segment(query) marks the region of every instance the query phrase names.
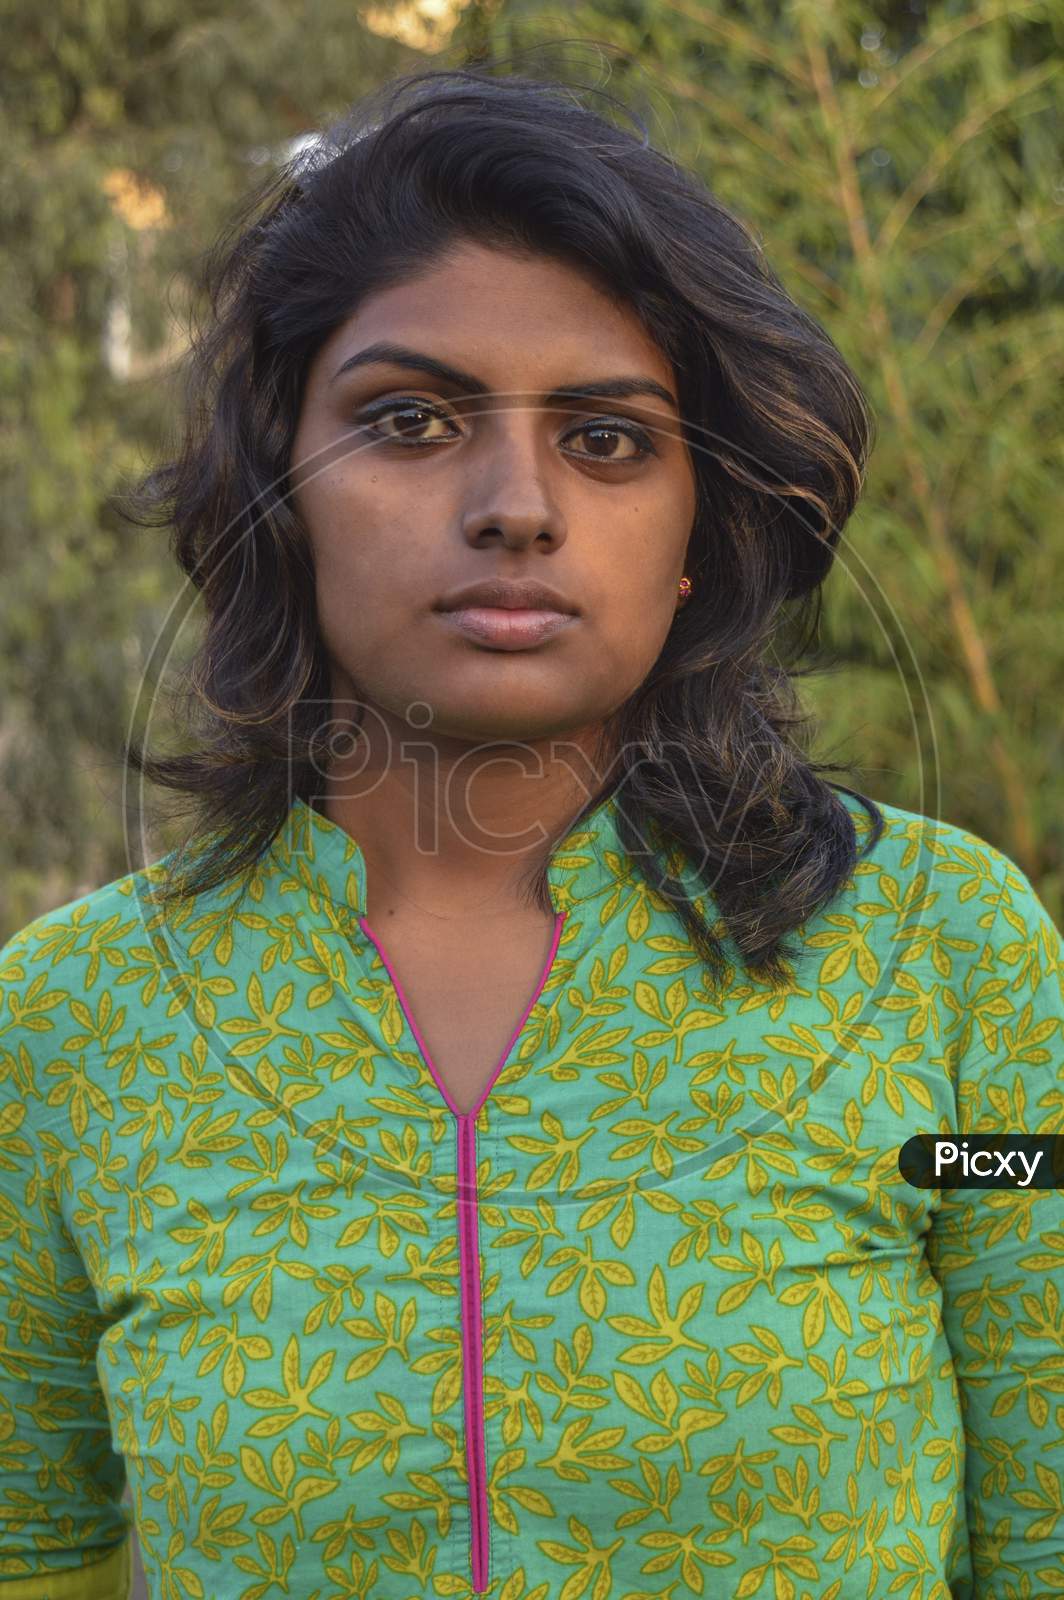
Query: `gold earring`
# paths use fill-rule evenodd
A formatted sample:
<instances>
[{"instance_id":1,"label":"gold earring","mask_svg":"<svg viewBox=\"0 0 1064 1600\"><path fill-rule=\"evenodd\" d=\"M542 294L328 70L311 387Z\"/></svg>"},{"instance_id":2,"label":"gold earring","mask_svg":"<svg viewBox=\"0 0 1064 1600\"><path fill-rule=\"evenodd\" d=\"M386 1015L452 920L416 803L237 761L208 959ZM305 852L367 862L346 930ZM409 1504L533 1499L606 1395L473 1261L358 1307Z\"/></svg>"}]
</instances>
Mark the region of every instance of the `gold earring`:
<instances>
[{"instance_id":1,"label":"gold earring","mask_svg":"<svg viewBox=\"0 0 1064 1600\"><path fill-rule=\"evenodd\" d=\"M690 597L693 587L691 580L685 575L680 579L679 590L681 600L686 600Z\"/></svg>"}]
</instances>

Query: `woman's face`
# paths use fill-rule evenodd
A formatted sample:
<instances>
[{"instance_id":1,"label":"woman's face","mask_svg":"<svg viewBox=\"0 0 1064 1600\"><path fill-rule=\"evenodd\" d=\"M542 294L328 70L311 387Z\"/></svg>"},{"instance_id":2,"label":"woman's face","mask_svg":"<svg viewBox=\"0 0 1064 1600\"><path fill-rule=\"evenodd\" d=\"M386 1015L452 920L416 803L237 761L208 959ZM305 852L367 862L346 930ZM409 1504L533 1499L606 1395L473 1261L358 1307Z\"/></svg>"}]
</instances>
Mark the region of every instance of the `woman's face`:
<instances>
[{"instance_id":1,"label":"woman's face","mask_svg":"<svg viewBox=\"0 0 1064 1600\"><path fill-rule=\"evenodd\" d=\"M472 742L542 740L596 728L646 679L673 621L695 509L694 470L681 432L672 367L632 313L567 264L464 242L408 283L373 294L328 338L309 371L292 458L293 497L312 549L320 626L337 698L368 704L410 734L406 709L423 703L413 726L425 733ZM494 578L541 581L578 611L555 635L508 650L464 632L438 605L457 588ZM352 357L385 342L457 370L457 382L407 362L377 359L338 371ZM636 379L641 389L621 397L548 399L560 388ZM671 398L642 390L658 384Z\"/></svg>"}]
</instances>

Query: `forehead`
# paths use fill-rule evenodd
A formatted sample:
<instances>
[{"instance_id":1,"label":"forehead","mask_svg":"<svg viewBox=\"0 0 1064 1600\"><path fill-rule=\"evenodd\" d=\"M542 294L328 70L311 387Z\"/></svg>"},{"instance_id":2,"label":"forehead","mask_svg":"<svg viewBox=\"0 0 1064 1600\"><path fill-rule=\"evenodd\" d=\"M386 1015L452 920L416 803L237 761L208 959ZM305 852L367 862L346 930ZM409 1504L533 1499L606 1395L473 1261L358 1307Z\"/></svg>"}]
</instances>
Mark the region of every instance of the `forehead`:
<instances>
[{"instance_id":1,"label":"forehead","mask_svg":"<svg viewBox=\"0 0 1064 1600\"><path fill-rule=\"evenodd\" d=\"M371 342L390 338L459 361L489 382L511 376L518 367L530 378L563 380L577 367L581 376L624 362L624 370L640 370L664 382L672 376L671 364L630 305L587 271L553 257L461 241L400 283L373 292L332 332L319 357L335 364Z\"/></svg>"}]
</instances>

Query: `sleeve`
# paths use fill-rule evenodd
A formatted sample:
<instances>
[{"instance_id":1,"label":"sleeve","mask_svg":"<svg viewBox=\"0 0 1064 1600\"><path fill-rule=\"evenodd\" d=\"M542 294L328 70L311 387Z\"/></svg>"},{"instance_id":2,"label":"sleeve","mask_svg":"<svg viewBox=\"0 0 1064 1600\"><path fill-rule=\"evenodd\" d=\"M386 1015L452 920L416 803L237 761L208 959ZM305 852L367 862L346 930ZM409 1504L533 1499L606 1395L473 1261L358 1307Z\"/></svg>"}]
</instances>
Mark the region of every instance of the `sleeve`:
<instances>
[{"instance_id":1,"label":"sleeve","mask_svg":"<svg viewBox=\"0 0 1064 1600\"><path fill-rule=\"evenodd\" d=\"M965 1497L972 1571L971 1600L1026 1600L1064 1592L1064 1190L1011 1189L945 1189L933 1215L927 1257L942 1290L944 1329L953 1357L965 1432ZM965 985L956 1069L957 1133L1064 1135L1064 995L1059 932L1021 869L1004 856L1004 875L994 924Z\"/></svg>"},{"instance_id":2,"label":"sleeve","mask_svg":"<svg viewBox=\"0 0 1064 1600\"><path fill-rule=\"evenodd\" d=\"M24 951L27 929L0 951L0 1600L128 1600L131 1570L130 1521L121 1503L126 1484L125 1462L112 1448L107 1408L96 1366L97 1343L106 1324L82 1260L67 1229L53 1178L44 1172L35 1132L48 1114L46 1067L62 1043L60 969L33 968Z\"/></svg>"}]
</instances>

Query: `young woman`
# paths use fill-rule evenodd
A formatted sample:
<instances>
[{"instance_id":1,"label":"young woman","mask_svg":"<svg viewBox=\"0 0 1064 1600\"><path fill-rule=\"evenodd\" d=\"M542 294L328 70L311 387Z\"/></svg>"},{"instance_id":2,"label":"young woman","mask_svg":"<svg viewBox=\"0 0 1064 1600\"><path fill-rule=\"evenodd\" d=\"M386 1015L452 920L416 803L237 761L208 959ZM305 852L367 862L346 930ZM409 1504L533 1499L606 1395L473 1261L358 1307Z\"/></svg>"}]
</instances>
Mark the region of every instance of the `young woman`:
<instances>
[{"instance_id":1,"label":"young woman","mask_svg":"<svg viewBox=\"0 0 1064 1600\"><path fill-rule=\"evenodd\" d=\"M1060 1189L923 1186L898 1168L911 1136L1056 1131L1064 1107L1059 936L1027 877L985 839L827 781L802 746L795 696L774 646L816 597L862 484L872 426L859 386L825 333L787 297L748 230L693 177L561 86L481 69L416 75L387 87L251 207L214 259L211 320L195 351L183 453L144 486L206 608L193 747L166 760L133 751L136 769L198 801L188 846L33 922L2 952L0 1578L12 1600L110 1600L128 1589L127 1481L152 1600L449 1596L615 1600L706 1594L781 1600L993 1600L1058 1592L1063 1583Z\"/></svg>"}]
</instances>

